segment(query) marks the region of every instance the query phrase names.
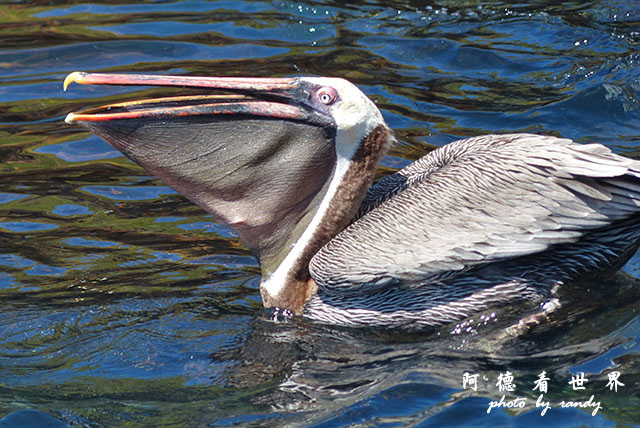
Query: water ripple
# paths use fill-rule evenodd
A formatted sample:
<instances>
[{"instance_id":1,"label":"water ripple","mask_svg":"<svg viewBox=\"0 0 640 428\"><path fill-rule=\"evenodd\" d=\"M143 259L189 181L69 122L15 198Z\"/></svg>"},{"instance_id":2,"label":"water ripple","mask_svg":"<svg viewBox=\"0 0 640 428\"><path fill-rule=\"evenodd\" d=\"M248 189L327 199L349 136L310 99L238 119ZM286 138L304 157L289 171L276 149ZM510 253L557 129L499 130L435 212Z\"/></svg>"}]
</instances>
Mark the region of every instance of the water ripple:
<instances>
[{"instance_id":1,"label":"water ripple","mask_svg":"<svg viewBox=\"0 0 640 428\"><path fill-rule=\"evenodd\" d=\"M167 186L103 186L97 185L95 186L84 186L82 190L94 195L102 196L114 200L154 200L162 195L173 194L177 193L174 190Z\"/></svg>"}]
</instances>

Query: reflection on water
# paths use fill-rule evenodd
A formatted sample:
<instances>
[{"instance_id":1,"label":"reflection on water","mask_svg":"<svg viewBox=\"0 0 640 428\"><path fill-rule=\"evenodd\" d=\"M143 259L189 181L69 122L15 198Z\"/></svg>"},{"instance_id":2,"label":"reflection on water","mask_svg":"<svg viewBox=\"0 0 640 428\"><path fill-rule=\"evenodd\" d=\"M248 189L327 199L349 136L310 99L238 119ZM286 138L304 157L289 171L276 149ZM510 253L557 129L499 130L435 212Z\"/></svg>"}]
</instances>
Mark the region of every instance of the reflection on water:
<instances>
[{"instance_id":1,"label":"reflection on water","mask_svg":"<svg viewBox=\"0 0 640 428\"><path fill-rule=\"evenodd\" d=\"M640 395L637 384L640 322L637 316L640 256L635 255L618 276L574 285L566 290L568 306L518 339L497 328L501 318L478 319L426 335L401 335L389 332L327 328L297 320L275 322L260 306L258 266L232 231L214 223L210 217L121 156L103 141L62 121L68 112L113 102L181 91L174 89L75 86L73 91L62 93L62 78L72 70L210 75L329 75L350 78L374 99L400 140L379 171L385 175L454 138L497 132L539 132L609 145L615 152L637 158L640 145L640 53L640 11L633 2L609 1L522 4L442 1L437 3L387 1L358 2L210 1L64 3L63 7L27 1L0 4L0 375L0 419L0 426L41 425L50 415L70 426L292 425L481 426L626 426L639 421ZM535 407L534 381L543 369L550 379L546 401L587 400L592 393L603 405L595 417L588 410L554 407L543 418ZM490 401L500 399L494 379L509 369L518 388L504 399L527 397L525 409L486 411ZM566 382L579 371L589 378L585 392L572 391ZM477 392L462 389L462 374L479 373L482 380ZM608 373L619 370L624 387L616 394L606 387Z\"/></svg>"}]
</instances>

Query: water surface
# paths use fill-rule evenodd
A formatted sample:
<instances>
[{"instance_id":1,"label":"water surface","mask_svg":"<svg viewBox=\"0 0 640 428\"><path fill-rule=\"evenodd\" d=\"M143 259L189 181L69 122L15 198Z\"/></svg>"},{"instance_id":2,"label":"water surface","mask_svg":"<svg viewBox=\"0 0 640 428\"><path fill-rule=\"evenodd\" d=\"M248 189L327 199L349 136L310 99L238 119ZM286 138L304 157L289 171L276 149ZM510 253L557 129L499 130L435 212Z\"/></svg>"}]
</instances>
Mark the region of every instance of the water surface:
<instances>
[{"instance_id":1,"label":"water surface","mask_svg":"<svg viewBox=\"0 0 640 428\"><path fill-rule=\"evenodd\" d=\"M258 266L236 235L122 156L99 138L63 121L65 114L85 107L180 91L176 89L77 86L63 93L62 80L71 71L132 72L235 76L331 75L350 79L375 101L399 140L379 172L385 175L456 138L491 133L534 132L605 144L617 153L640 159L640 8L636 2L615 1L514 3L471 1L370 1L362 2L299 2L277 1L57 2L9 1L0 6L0 398L0 426L44 425L48 417L73 427L122 426L515 426L637 426L640 420L638 286L640 258L636 253L615 278L598 278L567 288L568 305L549 321L516 340L490 327L496 319L480 319L425 335L322 327L299 320L276 322L260 307ZM512 372L517 388L504 399L526 398L525 408L486 410L503 395L495 385L499 373ZM535 406L534 382L543 370L550 379L546 399L554 405L543 417ZM559 408L562 401L587 401L592 394L603 407L592 417L593 408ZM480 374L478 391L462 388L463 373ZM567 382L582 371L588 379L584 390L574 391ZM606 387L611 371L621 372L618 393Z\"/></svg>"}]
</instances>

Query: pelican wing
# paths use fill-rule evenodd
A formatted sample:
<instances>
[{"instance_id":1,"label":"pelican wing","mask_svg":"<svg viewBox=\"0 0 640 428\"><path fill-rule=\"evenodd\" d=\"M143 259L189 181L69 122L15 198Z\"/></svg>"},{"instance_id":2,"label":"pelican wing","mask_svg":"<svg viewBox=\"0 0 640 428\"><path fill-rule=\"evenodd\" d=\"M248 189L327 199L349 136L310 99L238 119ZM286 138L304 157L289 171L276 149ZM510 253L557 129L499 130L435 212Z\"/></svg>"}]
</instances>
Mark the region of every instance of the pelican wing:
<instances>
[{"instance_id":1,"label":"pelican wing","mask_svg":"<svg viewBox=\"0 0 640 428\"><path fill-rule=\"evenodd\" d=\"M640 211L640 162L613 154L605 147L597 144L581 145L566 139L526 134L486 136L457 141L434 151L401 171L382 180L369 191L355 221L320 250L310 264L311 275L324 290L371 290L394 284L418 283L455 275L476 266L540 252L555 244L576 242L589 231L638 215Z\"/></svg>"}]
</instances>

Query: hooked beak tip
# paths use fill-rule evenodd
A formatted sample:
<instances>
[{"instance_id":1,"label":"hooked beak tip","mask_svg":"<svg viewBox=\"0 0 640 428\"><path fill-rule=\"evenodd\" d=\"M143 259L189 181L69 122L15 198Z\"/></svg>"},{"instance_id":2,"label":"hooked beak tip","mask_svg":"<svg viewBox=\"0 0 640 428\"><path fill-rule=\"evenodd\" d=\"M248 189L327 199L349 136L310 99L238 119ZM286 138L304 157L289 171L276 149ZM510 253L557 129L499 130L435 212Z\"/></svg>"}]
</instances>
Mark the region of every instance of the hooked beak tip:
<instances>
[{"instance_id":1,"label":"hooked beak tip","mask_svg":"<svg viewBox=\"0 0 640 428\"><path fill-rule=\"evenodd\" d=\"M66 76L63 83L63 91L66 91L68 86L73 82L81 84L82 82L82 78L88 73L75 71Z\"/></svg>"},{"instance_id":2,"label":"hooked beak tip","mask_svg":"<svg viewBox=\"0 0 640 428\"><path fill-rule=\"evenodd\" d=\"M71 123L75 122L75 116L77 116L73 113L69 113L66 117L65 119L65 123L69 124L73 124Z\"/></svg>"}]
</instances>

